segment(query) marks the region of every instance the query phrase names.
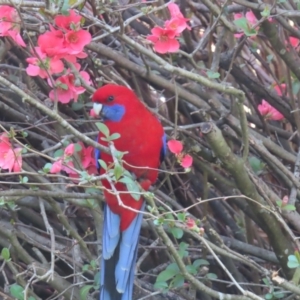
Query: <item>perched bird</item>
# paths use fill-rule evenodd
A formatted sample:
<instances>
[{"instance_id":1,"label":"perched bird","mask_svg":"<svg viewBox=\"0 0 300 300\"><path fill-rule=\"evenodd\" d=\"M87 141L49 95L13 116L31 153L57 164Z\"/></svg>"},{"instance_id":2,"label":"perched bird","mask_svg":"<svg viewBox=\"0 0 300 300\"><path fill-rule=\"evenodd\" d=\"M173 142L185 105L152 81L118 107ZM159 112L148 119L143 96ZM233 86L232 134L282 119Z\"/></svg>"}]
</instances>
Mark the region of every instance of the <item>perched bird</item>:
<instances>
[{"instance_id":1,"label":"perched bird","mask_svg":"<svg viewBox=\"0 0 300 300\"><path fill-rule=\"evenodd\" d=\"M110 134L119 133L120 137L114 141L114 146L118 151L127 152L123 157L123 167L132 174L143 190L147 191L156 180L158 175L158 168L166 150L165 136L162 126L157 118L145 107L132 90L122 86L109 84L98 89L92 97L94 114L102 118L104 123L108 127ZM104 219L102 243L103 250L102 255L100 283L100 300L132 300L134 273L140 231L143 215L123 207L116 196L112 191L112 186L106 179L101 182L105 188L104 193L106 201L104 209ZM119 193L122 204L137 211L143 211L145 206L145 199L136 200L128 191L126 185L120 181L113 184ZM96 160L101 159L109 166L113 164L113 157L109 154L95 150ZM103 141L103 134L99 133L97 141L107 147L109 142ZM107 171L100 167L100 175Z\"/></svg>"}]
</instances>

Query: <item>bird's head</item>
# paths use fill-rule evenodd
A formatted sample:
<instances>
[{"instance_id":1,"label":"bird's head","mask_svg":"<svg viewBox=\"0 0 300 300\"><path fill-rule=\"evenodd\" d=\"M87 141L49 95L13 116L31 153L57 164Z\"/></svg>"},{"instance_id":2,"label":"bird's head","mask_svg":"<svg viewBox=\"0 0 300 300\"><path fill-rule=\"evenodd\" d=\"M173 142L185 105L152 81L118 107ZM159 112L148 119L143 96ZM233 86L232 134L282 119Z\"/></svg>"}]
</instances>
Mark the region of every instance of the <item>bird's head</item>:
<instances>
[{"instance_id":1,"label":"bird's head","mask_svg":"<svg viewBox=\"0 0 300 300\"><path fill-rule=\"evenodd\" d=\"M136 104L134 102L141 104L134 92L126 87L112 84L108 84L98 89L93 95L92 100L94 102L93 107L94 113L95 115L103 117L104 120L108 120L110 121L117 122L121 121L128 109Z\"/></svg>"}]
</instances>

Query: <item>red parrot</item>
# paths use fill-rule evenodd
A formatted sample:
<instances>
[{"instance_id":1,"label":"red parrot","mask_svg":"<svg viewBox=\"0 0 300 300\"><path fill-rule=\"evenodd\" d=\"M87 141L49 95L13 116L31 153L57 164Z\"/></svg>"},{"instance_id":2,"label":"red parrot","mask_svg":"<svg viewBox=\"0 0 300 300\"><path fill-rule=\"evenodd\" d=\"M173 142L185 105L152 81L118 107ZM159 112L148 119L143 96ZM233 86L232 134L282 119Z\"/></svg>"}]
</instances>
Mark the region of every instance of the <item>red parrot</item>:
<instances>
[{"instance_id":1,"label":"red parrot","mask_svg":"<svg viewBox=\"0 0 300 300\"><path fill-rule=\"evenodd\" d=\"M145 107L132 90L122 86L109 84L98 89L92 97L94 113L103 119L104 124L108 127L110 134L119 133L120 137L112 142L118 151L127 152L123 157L123 167L131 173L139 183L143 190L147 190L157 180L159 163L166 151L166 138L162 126L157 118ZM104 221L102 239L102 255L100 285L100 300L132 300L135 264L137 253L138 243L143 214L132 211L119 205L118 199L112 191L112 187L106 179L101 182L105 188L104 193L106 201L104 209ZM129 192L125 184L117 181L114 185L119 194L123 204L138 211L144 211L145 201L141 199L136 201ZM114 163L110 154L95 150L96 161L101 158L108 166ZM99 133L97 141L104 146L108 146L108 143L102 140L103 134ZM100 175L107 171L100 167Z\"/></svg>"}]
</instances>

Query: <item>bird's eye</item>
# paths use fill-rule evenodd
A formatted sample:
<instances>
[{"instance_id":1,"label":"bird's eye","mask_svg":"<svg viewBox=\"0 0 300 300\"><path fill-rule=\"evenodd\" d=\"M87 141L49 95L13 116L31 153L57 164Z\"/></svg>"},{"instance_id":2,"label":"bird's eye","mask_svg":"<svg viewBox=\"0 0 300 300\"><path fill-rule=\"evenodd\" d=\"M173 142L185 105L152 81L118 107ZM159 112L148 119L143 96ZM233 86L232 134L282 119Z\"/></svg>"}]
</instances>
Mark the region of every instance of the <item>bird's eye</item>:
<instances>
[{"instance_id":1,"label":"bird's eye","mask_svg":"<svg viewBox=\"0 0 300 300\"><path fill-rule=\"evenodd\" d=\"M114 96L110 96L107 98L107 102L112 102L114 100Z\"/></svg>"}]
</instances>

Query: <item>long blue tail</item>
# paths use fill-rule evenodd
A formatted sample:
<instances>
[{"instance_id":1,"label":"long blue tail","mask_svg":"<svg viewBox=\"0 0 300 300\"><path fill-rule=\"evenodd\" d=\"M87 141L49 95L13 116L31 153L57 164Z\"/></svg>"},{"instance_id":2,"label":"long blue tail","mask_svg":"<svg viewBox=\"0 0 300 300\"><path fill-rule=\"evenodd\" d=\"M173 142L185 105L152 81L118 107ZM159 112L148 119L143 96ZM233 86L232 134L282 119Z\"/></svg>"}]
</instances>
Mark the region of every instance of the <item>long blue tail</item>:
<instances>
[{"instance_id":1,"label":"long blue tail","mask_svg":"<svg viewBox=\"0 0 300 300\"><path fill-rule=\"evenodd\" d=\"M137 255L138 243L143 214L139 213L125 231L121 232L120 229L120 217L111 211L107 204L105 204L104 213L104 222L102 240L102 258L101 265L100 288L100 300L132 300L132 296L134 280L135 263ZM145 204L144 203L140 211L144 211Z\"/></svg>"}]
</instances>

